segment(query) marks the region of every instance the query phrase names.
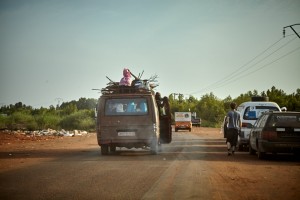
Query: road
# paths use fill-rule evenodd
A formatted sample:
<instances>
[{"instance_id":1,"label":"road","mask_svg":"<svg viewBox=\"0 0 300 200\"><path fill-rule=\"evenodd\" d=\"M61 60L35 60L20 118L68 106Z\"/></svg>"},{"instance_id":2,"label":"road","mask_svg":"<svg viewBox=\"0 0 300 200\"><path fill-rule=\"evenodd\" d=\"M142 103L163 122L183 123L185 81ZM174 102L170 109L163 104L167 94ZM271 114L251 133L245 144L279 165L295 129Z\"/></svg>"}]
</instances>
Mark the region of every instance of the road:
<instances>
[{"instance_id":1,"label":"road","mask_svg":"<svg viewBox=\"0 0 300 200\"><path fill-rule=\"evenodd\" d=\"M117 153L105 156L101 155L100 149L97 144L95 134L65 138L37 141L16 141L2 140L0 147L0 199L123 199L206 199L224 200L241 199L261 199L265 200L272 199L300 199L300 160L291 155L269 155L266 160L260 160L255 156L250 155L246 152L238 152L233 156L227 156L225 141L217 128L196 128L191 132L173 132L173 139L172 143L164 145L161 153L152 156L148 150L117 148Z\"/></svg>"}]
</instances>

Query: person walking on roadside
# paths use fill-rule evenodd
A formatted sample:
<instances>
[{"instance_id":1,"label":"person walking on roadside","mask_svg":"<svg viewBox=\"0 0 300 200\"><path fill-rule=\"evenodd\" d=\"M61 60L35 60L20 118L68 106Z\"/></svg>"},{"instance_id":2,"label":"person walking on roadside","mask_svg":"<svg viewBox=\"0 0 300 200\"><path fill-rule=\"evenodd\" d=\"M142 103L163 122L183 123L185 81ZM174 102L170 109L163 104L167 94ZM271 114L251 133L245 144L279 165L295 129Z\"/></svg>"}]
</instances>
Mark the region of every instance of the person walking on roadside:
<instances>
[{"instance_id":1,"label":"person walking on roadside","mask_svg":"<svg viewBox=\"0 0 300 200\"><path fill-rule=\"evenodd\" d=\"M233 101L230 105L231 109L232 110L227 113L226 123L227 121L227 137L226 141L228 152L228 156L232 154L233 156L234 154L236 145L237 145L238 136L238 132L240 131L241 124L240 115L236 110L236 103L234 102Z\"/></svg>"}]
</instances>

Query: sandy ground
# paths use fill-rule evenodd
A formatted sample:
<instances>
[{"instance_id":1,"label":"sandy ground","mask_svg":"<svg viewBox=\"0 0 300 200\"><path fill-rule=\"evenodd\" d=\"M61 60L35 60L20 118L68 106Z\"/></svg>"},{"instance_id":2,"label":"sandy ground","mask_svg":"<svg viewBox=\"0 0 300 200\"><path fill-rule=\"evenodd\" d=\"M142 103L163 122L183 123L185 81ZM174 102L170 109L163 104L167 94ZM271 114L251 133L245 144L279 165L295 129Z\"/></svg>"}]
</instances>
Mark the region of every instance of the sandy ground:
<instances>
[{"instance_id":1,"label":"sandy ground","mask_svg":"<svg viewBox=\"0 0 300 200\"><path fill-rule=\"evenodd\" d=\"M126 190L132 189L124 186L120 186L119 191L119 196L112 196L105 193L108 189L101 191L104 198L115 197L111 199L221 199L260 199L264 200L271 199L300 199L300 159L292 155L270 155L264 160L259 160L257 156L249 155L248 152L236 152L236 156L227 156L225 141L218 128L207 128L201 127L195 128L190 132L181 131L174 133L174 138L171 144L165 145L162 153L156 156L144 157L144 153L134 154L134 156L127 156L128 152L119 153L113 156L101 156L100 151L97 146L95 133L90 133L84 136L66 137L44 136L38 137L34 137L18 134L10 134L0 133L0 175L6 178L11 171L18 172L31 166L36 166L46 162L50 162L53 158L58 157L65 159L74 159L74 154L81 152L83 158L89 159L89 162L98 159L107 165L102 166L103 170L111 169L111 163L115 163L119 162L128 166L141 167L150 167L159 169L161 172L155 176L142 171L138 171L141 177L146 176L149 180L142 183L144 185L139 192L135 191L135 196L126 196ZM124 175L116 177L110 177L112 183L109 183L113 189ZM123 168L118 168L117 174L122 172ZM9 194L8 188L2 188L7 194ZM76 162L71 164L76 168ZM134 177L131 181L137 181ZM117 169L117 165L113 167ZM191 189L186 190L187 187Z\"/></svg>"}]
</instances>

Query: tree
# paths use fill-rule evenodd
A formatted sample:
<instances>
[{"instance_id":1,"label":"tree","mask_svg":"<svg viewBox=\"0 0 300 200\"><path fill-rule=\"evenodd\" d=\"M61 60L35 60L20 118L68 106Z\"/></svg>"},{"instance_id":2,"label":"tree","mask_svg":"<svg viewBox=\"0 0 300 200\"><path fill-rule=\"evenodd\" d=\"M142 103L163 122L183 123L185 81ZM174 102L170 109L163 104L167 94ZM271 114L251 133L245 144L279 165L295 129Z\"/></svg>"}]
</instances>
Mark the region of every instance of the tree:
<instances>
[{"instance_id":1,"label":"tree","mask_svg":"<svg viewBox=\"0 0 300 200\"><path fill-rule=\"evenodd\" d=\"M210 125L208 126L215 126L222 121L226 113L224 109L224 107L223 102L213 95L213 93L203 95L197 107L201 114L201 118L204 119L209 122Z\"/></svg>"},{"instance_id":2,"label":"tree","mask_svg":"<svg viewBox=\"0 0 300 200\"><path fill-rule=\"evenodd\" d=\"M287 106L287 96L284 92L283 90L276 89L274 85L271 89L272 90L267 90L267 92L266 93L269 98L269 100L277 103L280 107Z\"/></svg>"}]
</instances>

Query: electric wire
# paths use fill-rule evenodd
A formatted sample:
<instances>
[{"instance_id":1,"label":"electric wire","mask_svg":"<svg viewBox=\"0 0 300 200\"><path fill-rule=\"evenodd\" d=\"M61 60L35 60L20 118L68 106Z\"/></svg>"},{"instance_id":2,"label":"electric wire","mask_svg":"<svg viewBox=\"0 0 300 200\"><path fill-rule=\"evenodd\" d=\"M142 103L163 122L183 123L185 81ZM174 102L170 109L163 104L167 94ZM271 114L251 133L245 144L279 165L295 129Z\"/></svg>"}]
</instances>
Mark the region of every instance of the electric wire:
<instances>
[{"instance_id":1,"label":"electric wire","mask_svg":"<svg viewBox=\"0 0 300 200\"><path fill-rule=\"evenodd\" d=\"M265 68L281 59L299 50L300 50L300 47L296 48L294 50L290 51L289 52L274 60L260 67L259 68L252 71L248 73L241 76L237 77L229 82L228 82L223 85L221 85L217 87L215 87L215 89L218 88L222 87L238 80L247 76Z\"/></svg>"},{"instance_id":2,"label":"electric wire","mask_svg":"<svg viewBox=\"0 0 300 200\"><path fill-rule=\"evenodd\" d=\"M251 67L246 68L249 64L254 62L256 59L260 57L273 47L279 43L283 38L280 38L280 39L276 41L263 51L246 63L233 72L218 81L217 81L198 91L190 93L189 95L200 93L209 89L214 89L219 88L240 79L238 76L243 77L244 77L255 72L256 72L256 70L252 71L249 73L242 75L244 73L248 71L254 67L258 64L265 60L272 55L277 52L281 49L289 44L297 38L298 37L295 37L279 47L269 54L250 66ZM294 50L282 56L269 64L263 66L268 66L273 63L294 52L298 50L299 49L294 49ZM294 35L295 34L291 34L286 36L286 37Z\"/></svg>"},{"instance_id":3,"label":"electric wire","mask_svg":"<svg viewBox=\"0 0 300 200\"><path fill-rule=\"evenodd\" d=\"M295 38L289 41L281 46L277 49L272 52L261 59L255 63L251 65L246 69L245 70L238 73L235 73L235 74L233 78L232 76L233 79L234 77L240 75L242 76L244 77L246 75L241 75L242 74L248 71L254 67L258 64L265 60L272 55L277 52L281 49L289 44L294 40L297 38L295 36ZM225 81L224 80L223 85L225 82L225 85L227 81ZM230 81L231 77L230 79L228 81ZM249 74L245 74L247 75Z\"/></svg>"}]
</instances>

